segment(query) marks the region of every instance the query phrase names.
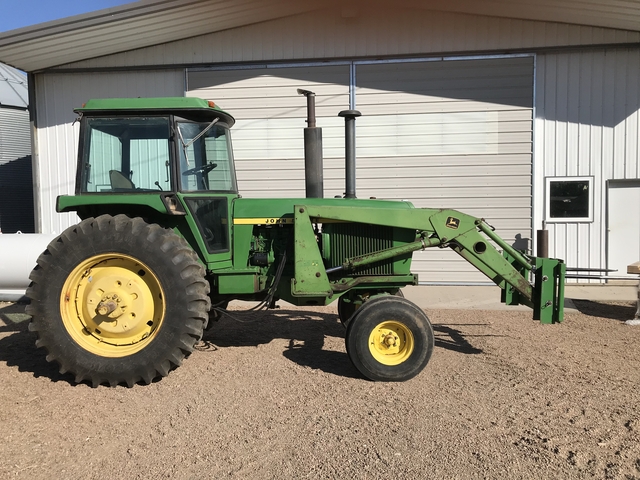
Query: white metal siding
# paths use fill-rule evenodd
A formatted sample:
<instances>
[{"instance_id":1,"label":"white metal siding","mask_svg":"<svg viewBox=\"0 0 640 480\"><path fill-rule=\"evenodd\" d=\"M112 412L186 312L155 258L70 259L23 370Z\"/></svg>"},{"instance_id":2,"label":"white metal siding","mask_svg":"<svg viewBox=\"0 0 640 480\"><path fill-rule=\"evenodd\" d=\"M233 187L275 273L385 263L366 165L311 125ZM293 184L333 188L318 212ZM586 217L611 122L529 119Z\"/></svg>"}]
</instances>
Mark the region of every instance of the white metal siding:
<instances>
[{"instance_id":1,"label":"white metal siding","mask_svg":"<svg viewBox=\"0 0 640 480\"><path fill-rule=\"evenodd\" d=\"M594 180L594 214L592 223L560 223L548 224L550 243L550 255L565 259L569 266L579 267L606 268L606 181L612 179L640 179L640 157L638 141L640 134L640 49L613 49L578 53L540 55L537 62L536 133L536 162L539 166L536 178L536 228L540 228L544 212L544 176L592 176ZM639 215L639 205L629 205L629 215Z\"/></svg>"},{"instance_id":2,"label":"white metal siding","mask_svg":"<svg viewBox=\"0 0 640 480\"><path fill-rule=\"evenodd\" d=\"M72 110L92 98L184 96L184 70L156 71L105 73L65 74L45 74L36 76L37 124L37 176L39 181L41 233L59 233L67 227L77 222L77 216L73 214L59 214L55 212L56 196L74 193L79 124L72 125L77 116Z\"/></svg>"},{"instance_id":3,"label":"white metal siding","mask_svg":"<svg viewBox=\"0 0 640 480\"><path fill-rule=\"evenodd\" d=\"M474 216L486 218L510 244L519 236L518 247L526 246L531 237L531 165L533 82L533 57L474 60L356 65L356 108L364 114L357 122L358 196L411 200L417 207L452 208ZM421 282L482 282L488 280L450 250L430 249L415 255L414 271L419 272Z\"/></svg>"},{"instance_id":4,"label":"white metal siding","mask_svg":"<svg viewBox=\"0 0 640 480\"><path fill-rule=\"evenodd\" d=\"M336 65L332 66L315 66L212 71L189 71L187 95L213 100L237 119L232 133L239 189L245 197L305 197L303 129L306 125L306 98L296 93L299 87L316 93L316 107L317 125L323 129L324 176L325 196L341 195L344 191L344 160L339 161L344 155L344 120L337 116L338 112L349 108L349 65Z\"/></svg>"},{"instance_id":5,"label":"white metal siding","mask_svg":"<svg viewBox=\"0 0 640 480\"><path fill-rule=\"evenodd\" d=\"M218 64L233 62L255 62L362 57L435 54L443 52L470 52L575 45L636 42L640 41L640 32L559 23L425 10L421 8L405 8L400 4L388 9L380 8L361 9L354 18L343 18L341 9L330 9L276 19L157 45L151 47L103 56L65 66L65 67L94 68L149 65Z\"/></svg>"}]
</instances>

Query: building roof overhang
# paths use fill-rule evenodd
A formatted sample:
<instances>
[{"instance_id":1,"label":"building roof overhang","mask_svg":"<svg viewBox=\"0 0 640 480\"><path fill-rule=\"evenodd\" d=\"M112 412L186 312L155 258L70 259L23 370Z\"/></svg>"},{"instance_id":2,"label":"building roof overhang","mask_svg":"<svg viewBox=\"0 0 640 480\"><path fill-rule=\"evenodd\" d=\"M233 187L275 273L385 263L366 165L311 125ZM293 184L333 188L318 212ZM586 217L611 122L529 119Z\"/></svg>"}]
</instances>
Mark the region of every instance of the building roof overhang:
<instances>
[{"instance_id":1,"label":"building roof overhang","mask_svg":"<svg viewBox=\"0 0 640 480\"><path fill-rule=\"evenodd\" d=\"M353 9L375 9L378 2L382 5L389 5L379 0L350 0L339 2L335 0L317 0L313 2L302 2L298 0L143 0L116 7L14 30L0 34L0 61L25 71L32 72L70 63L230 29L327 8L337 8L346 16ZM532 20L547 21L635 31L640 31L640 0L618 0L614 3L600 0L397 0L395 7L412 8Z\"/></svg>"}]
</instances>

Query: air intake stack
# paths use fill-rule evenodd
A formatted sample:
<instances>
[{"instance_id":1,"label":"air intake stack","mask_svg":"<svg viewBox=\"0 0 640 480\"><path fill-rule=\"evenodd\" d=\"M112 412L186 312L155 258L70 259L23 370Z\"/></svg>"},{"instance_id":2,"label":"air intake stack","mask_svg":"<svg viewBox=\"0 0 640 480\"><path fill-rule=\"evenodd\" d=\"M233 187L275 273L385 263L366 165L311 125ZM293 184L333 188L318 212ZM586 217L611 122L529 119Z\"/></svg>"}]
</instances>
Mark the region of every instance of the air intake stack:
<instances>
[{"instance_id":1,"label":"air intake stack","mask_svg":"<svg viewBox=\"0 0 640 480\"><path fill-rule=\"evenodd\" d=\"M323 168L322 145L322 128L316 127L315 104L315 93L307 90L297 89L298 94L305 95L307 99L307 126L304 130L305 171L305 185L307 198L323 198Z\"/></svg>"}]
</instances>

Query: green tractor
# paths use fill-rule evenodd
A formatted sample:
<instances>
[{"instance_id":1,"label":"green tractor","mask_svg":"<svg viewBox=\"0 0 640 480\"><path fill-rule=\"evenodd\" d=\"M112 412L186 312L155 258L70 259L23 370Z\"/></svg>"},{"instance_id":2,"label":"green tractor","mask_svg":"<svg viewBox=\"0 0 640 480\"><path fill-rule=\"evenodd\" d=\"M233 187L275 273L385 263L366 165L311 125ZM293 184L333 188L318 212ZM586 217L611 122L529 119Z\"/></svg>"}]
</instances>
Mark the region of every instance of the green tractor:
<instances>
[{"instance_id":1,"label":"green tractor","mask_svg":"<svg viewBox=\"0 0 640 480\"><path fill-rule=\"evenodd\" d=\"M565 264L557 259L528 257L503 241L485 221L453 210L417 209L408 202L350 198L244 199L238 193L229 131L235 120L211 102L195 98L93 99L77 110L81 123L75 195L58 197L57 212L76 212L82 221L61 233L40 256L30 277L28 313L33 316L29 329L37 333L37 346L47 350L47 360L59 363L61 372L71 372L77 382L88 381L94 386L145 383L166 375L183 361L213 321L223 315L230 300L257 301L267 309L280 299L298 306L338 304L339 316L346 328L346 348L350 359L365 378L378 381L405 381L417 375L429 361L434 347L434 333L425 312L400 295L401 287L417 284L417 276L411 273L412 252L432 247L449 248L469 261L502 289L502 300L509 304L523 303L534 309L534 317L547 324L562 321Z\"/></svg>"}]
</instances>

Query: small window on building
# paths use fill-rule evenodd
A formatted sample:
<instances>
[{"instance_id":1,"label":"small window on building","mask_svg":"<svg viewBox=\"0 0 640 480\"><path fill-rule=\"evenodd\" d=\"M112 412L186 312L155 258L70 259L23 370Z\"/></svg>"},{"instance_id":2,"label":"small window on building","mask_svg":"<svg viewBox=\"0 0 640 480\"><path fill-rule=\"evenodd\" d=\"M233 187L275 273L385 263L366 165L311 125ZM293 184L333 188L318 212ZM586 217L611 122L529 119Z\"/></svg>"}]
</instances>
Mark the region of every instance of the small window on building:
<instances>
[{"instance_id":1,"label":"small window on building","mask_svg":"<svg viewBox=\"0 0 640 480\"><path fill-rule=\"evenodd\" d=\"M546 221L551 222L559 223L566 222L593 222L593 177L550 177L546 179Z\"/></svg>"}]
</instances>

